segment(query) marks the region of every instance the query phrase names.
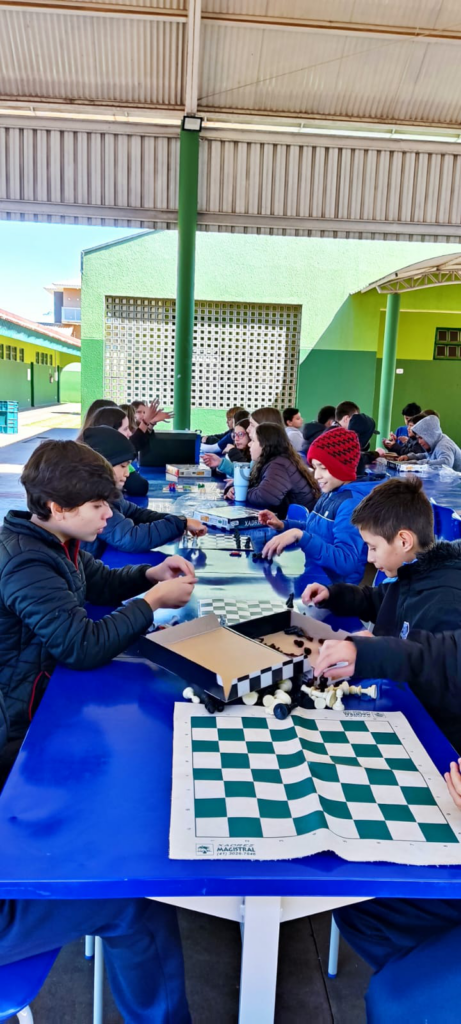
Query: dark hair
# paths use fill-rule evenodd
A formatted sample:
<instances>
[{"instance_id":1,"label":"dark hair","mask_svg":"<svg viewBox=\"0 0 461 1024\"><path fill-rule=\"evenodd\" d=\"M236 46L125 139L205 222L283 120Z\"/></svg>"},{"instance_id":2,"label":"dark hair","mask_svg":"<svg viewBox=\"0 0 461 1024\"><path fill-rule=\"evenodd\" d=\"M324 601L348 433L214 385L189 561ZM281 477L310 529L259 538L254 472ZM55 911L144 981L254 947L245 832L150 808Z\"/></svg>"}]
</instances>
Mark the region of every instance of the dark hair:
<instances>
[{"instance_id":1,"label":"dark hair","mask_svg":"<svg viewBox=\"0 0 461 1024\"><path fill-rule=\"evenodd\" d=\"M28 510L44 521L52 516L47 502L54 502L66 510L77 508L89 501L114 501L120 495L115 485L112 467L102 456L87 446L74 441L59 441L47 440L36 449L25 466L20 480L26 491Z\"/></svg>"},{"instance_id":2,"label":"dark hair","mask_svg":"<svg viewBox=\"0 0 461 1024\"><path fill-rule=\"evenodd\" d=\"M250 476L250 487L259 484L263 469L268 463L278 456L283 456L288 458L310 485L316 501L320 495L320 490L311 470L295 450L289 440L284 427L277 423L263 422L257 426L256 431L257 438L263 451L252 468Z\"/></svg>"},{"instance_id":3,"label":"dark hair","mask_svg":"<svg viewBox=\"0 0 461 1024\"><path fill-rule=\"evenodd\" d=\"M102 398L94 401L87 409L80 433L89 426L92 425L92 420L95 412L102 408L109 407L117 407L117 403L109 399Z\"/></svg>"},{"instance_id":4,"label":"dark hair","mask_svg":"<svg viewBox=\"0 0 461 1024\"><path fill-rule=\"evenodd\" d=\"M355 414L360 412L360 410L356 403L349 401L344 401L339 404L336 408L335 413L335 417L338 422L345 416L351 416Z\"/></svg>"},{"instance_id":5,"label":"dark hair","mask_svg":"<svg viewBox=\"0 0 461 1024\"><path fill-rule=\"evenodd\" d=\"M138 407L142 405L147 406L148 404L146 401L142 400L134 400L131 404L132 408L136 411Z\"/></svg>"},{"instance_id":6,"label":"dark hair","mask_svg":"<svg viewBox=\"0 0 461 1024\"><path fill-rule=\"evenodd\" d=\"M128 403L120 404L119 408L123 410L125 414L128 418L129 424L130 429L132 433L136 430L135 412L132 405Z\"/></svg>"},{"instance_id":7,"label":"dark hair","mask_svg":"<svg viewBox=\"0 0 461 1024\"><path fill-rule=\"evenodd\" d=\"M421 411L421 407L417 403L411 402L406 405L402 410L402 415L413 418L413 416L418 415Z\"/></svg>"},{"instance_id":8,"label":"dark hair","mask_svg":"<svg viewBox=\"0 0 461 1024\"><path fill-rule=\"evenodd\" d=\"M116 430L119 430L123 422L123 420L127 418L127 414L119 407L108 406L97 410L93 416L91 424L92 427L103 426L111 427Z\"/></svg>"},{"instance_id":9,"label":"dark hair","mask_svg":"<svg viewBox=\"0 0 461 1024\"><path fill-rule=\"evenodd\" d=\"M336 410L334 406L328 405L321 408L318 413L317 420L321 425L325 425L330 419L333 420L335 419Z\"/></svg>"},{"instance_id":10,"label":"dark hair","mask_svg":"<svg viewBox=\"0 0 461 1024\"><path fill-rule=\"evenodd\" d=\"M240 419L234 423L234 431L236 426L238 426L247 432L248 432L249 422L249 417L244 417L246 418ZM244 456L243 461L251 462L251 456L249 448L249 443L242 449L238 449L242 456Z\"/></svg>"},{"instance_id":11,"label":"dark hair","mask_svg":"<svg viewBox=\"0 0 461 1024\"><path fill-rule=\"evenodd\" d=\"M293 417L299 413L299 408L289 407L284 410L282 414L284 423L286 424L293 419Z\"/></svg>"},{"instance_id":12,"label":"dark hair","mask_svg":"<svg viewBox=\"0 0 461 1024\"><path fill-rule=\"evenodd\" d=\"M414 425L420 422L428 416L430 415L434 415L439 419L439 414L432 410L425 410L417 415L410 417L410 422Z\"/></svg>"},{"instance_id":13,"label":"dark hair","mask_svg":"<svg viewBox=\"0 0 461 1024\"><path fill-rule=\"evenodd\" d=\"M258 425L264 423L271 423L283 426L283 422L281 413L273 407L262 407L251 413L251 417Z\"/></svg>"},{"instance_id":14,"label":"dark hair","mask_svg":"<svg viewBox=\"0 0 461 1024\"><path fill-rule=\"evenodd\" d=\"M383 537L388 543L392 542L400 530L410 530L415 534L422 549L426 550L434 544L434 528L432 507L422 488L422 481L414 476L405 480L393 479L377 486L362 500L352 513L351 521L352 525L363 528L378 536Z\"/></svg>"},{"instance_id":15,"label":"dark hair","mask_svg":"<svg viewBox=\"0 0 461 1024\"><path fill-rule=\"evenodd\" d=\"M248 411L241 407L236 407L233 413L232 417L234 421L234 425L239 422L243 419L248 419L249 415ZM227 414L230 415L230 413Z\"/></svg>"}]
</instances>

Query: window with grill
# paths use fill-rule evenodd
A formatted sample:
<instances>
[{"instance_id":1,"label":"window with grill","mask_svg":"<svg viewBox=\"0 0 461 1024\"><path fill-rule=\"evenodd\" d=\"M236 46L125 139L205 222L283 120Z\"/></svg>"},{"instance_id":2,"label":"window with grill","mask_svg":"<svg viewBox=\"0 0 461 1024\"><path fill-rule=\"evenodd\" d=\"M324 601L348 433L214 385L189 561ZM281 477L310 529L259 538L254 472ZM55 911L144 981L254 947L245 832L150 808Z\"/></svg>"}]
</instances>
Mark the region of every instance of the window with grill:
<instances>
[{"instance_id":1,"label":"window with grill","mask_svg":"<svg viewBox=\"0 0 461 1024\"><path fill-rule=\"evenodd\" d=\"M4 344L0 344L0 359L4 359Z\"/></svg>"},{"instance_id":2,"label":"window with grill","mask_svg":"<svg viewBox=\"0 0 461 1024\"><path fill-rule=\"evenodd\" d=\"M287 406L295 403L301 322L301 306L197 301L195 305L192 377L192 407L226 408L238 403L249 410L266 405ZM173 403L174 377L175 301L170 299L108 297L106 301L105 330L104 396L118 402L160 396L162 403L170 407Z\"/></svg>"},{"instance_id":3,"label":"window with grill","mask_svg":"<svg viewBox=\"0 0 461 1024\"><path fill-rule=\"evenodd\" d=\"M461 329L445 328L437 328L436 333L433 359L441 359L456 360L461 359Z\"/></svg>"},{"instance_id":4,"label":"window with grill","mask_svg":"<svg viewBox=\"0 0 461 1024\"><path fill-rule=\"evenodd\" d=\"M38 366L40 363L40 354L41 353L37 352L35 354L35 362Z\"/></svg>"},{"instance_id":5,"label":"window with grill","mask_svg":"<svg viewBox=\"0 0 461 1024\"><path fill-rule=\"evenodd\" d=\"M12 347L11 350L11 358L13 361L17 361L17 347Z\"/></svg>"},{"instance_id":6,"label":"window with grill","mask_svg":"<svg viewBox=\"0 0 461 1024\"><path fill-rule=\"evenodd\" d=\"M49 362L49 365L52 366L53 366L53 355L51 354L50 353L48 358Z\"/></svg>"},{"instance_id":7,"label":"window with grill","mask_svg":"<svg viewBox=\"0 0 461 1024\"><path fill-rule=\"evenodd\" d=\"M12 359L11 358L11 347L10 345L6 345L5 348L5 358L8 360Z\"/></svg>"},{"instance_id":8,"label":"window with grill","mask_svg":"<svg viewBox=\"0 0 461 1024\"><path fill-rule=\"evenodd\" d=\"M19 351L19 360L20 362L24 362L24 349L20 348Z\"/></svg>"}]
</instances>

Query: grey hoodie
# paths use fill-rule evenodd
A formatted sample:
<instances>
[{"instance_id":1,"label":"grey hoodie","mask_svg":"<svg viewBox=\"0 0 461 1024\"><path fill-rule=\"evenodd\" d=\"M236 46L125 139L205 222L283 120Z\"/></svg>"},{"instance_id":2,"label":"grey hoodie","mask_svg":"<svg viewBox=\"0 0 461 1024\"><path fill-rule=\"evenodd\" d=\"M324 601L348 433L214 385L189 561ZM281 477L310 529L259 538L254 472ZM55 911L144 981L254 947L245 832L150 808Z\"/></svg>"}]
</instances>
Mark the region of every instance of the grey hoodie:
<instances>
[{"instance_id":1,"label":"grey hoodie","mask_svg":"<svg viewBox=\"0 0 461 1024\"><path fill-rule=\"evenodd\" d=\"M420 460L427 456L432 465L442 466L446 466L453 469L458 472L461 472L461 449L457 446L455 442L442 432L438 417L432 415L426 417L413 427L413 433L427 442L430 446L430 450L426 456L420 455L415 457Z\"/></svg>"}]
</instances>

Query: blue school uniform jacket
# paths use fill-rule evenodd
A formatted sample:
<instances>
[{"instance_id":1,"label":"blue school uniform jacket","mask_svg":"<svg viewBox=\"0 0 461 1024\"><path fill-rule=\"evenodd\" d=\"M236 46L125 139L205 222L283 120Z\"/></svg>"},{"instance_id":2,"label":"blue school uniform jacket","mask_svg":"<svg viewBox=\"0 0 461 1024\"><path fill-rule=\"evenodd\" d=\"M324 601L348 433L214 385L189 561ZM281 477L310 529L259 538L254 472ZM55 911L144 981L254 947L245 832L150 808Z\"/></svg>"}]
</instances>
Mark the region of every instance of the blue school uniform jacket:
<instances>
[{"instance_id":1,"label":"blue school uniform jacket","mask_svg":"<svg viewBox=\"0 0 461 1024\"><path fill-rule=\"evenodd\" d=\"M350 520L353 510L378 482L372 479L371 481L360 481L344 484L332 492L321 495L308 517L307 526L299 542L299 546L309 559L320 564L333 579L344 579L357 584L362 578L367 560L367 546L363 541L357 528L352 526Z\"/></svg>"},{"instance_id":2,"label":"blue school uniform jacket","mask_svg":"<svg viewBox=\"0 0 461 1024\"><path fill-rule=\"evenodd\" d=\"M94 542L86 542L81 544L81 549L89 552L96 558L100 558L108 545L127 552L137 552L148 551L182 536L186 527L187 519L183 516L164 514L140 507L121 497L110 505L114 514L107 522L103 531Z\"/></svg>"}]
</instances>

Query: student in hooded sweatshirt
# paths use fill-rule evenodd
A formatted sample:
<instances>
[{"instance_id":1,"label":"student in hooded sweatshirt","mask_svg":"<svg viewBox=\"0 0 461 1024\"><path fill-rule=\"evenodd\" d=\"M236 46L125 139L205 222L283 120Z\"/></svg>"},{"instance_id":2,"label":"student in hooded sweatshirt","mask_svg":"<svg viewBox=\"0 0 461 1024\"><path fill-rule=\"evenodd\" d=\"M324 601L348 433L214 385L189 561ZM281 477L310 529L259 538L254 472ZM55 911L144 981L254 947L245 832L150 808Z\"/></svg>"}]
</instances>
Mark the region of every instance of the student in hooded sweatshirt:
<instances>
[{"instance_id":1,"label":"student in hooded sweatshirt","mask_svg":"<svg viewBox=\"0 0 461 1024\"><path fill-rule=\"evenodd\" d=\"M149 509L141 508L125 499L122 494L123 487L128 476L130 463L135 454L130 440L110 427L89 427L83 434L83 443L102 455L113 468L115 483L120 492L118 500L111 502L112 515L106 522L103 530L95 540L81 544L81 548L89 552L96 558L100 558L108 544L117 549L129 552L147 551L181 537L186 531L195 536L204 535L207 531L205 526L197 520L187 518L181 515L159 513Z\"/></svg>"},{"instance_id":2,"label":"student in hooded sweatshirt","mask_svg":"<svg viewBox=\"0 0 461 1024\"><path fill-rule=\"evenodd\" d=\"M357 529L351 525L351 516L355 507L375 484L374 480L357 482L356 473L361 454L358 438L354 431L338 427L326 431L311 444L307 457L314 470L314 475L322 493L309 516L305 530L290 528L289 522L285 523L266 509L259 514L260 522L280 532L266 543L262 556L269 558L281 553L288 545L297 544L309 559L320 564L333 579L347 579L358 583L362 578L367 560L366 545Z\"/></svg>"},{"instance_id":3,"label":"student in hooded sweatshirt","mask_svg":"<svg viewBox=\"0 0 461 1024\"><path fill-rule=\"evenodd\" d=\"M335 413L336 411L334 406L329 405L321 408L318 413L317 420L311 421L304 423L302 430L306 450L313 441L327 430L334 426L335 422Z\"/></svg>"},{"instance_id":4,"label":"student in hooded sweatshirt","mask_svg":"<svg viewBox=\"0 0 461 1024\"><path fill-rule=\"evenodd\" d=\"M398 461L415 461L428 460L433 467L447 467L461 473L461 450L452 439L442 432L439 419L432 415L426 417L413 426L413 434L417 436L419 442L425 450L424 454L408 455L402 455Z\"/></svg>"},{"instance_id":5,"label":"student in hooded sweatshirt","mask_svg":"<svg viewBox=\"0 0 461 1024\"><path fill-rule=\"evenodd\" d=\"M374 623L374 635L399 636L405 640L413 629L425 629L433 632L461 628L461 542L434 541L432 506L423 491L421 479L393 479L377 486L354 510L351 520L368 547L368 560L386 574L387 580L375 587L359 587L344 583L337 583L329 588L317 583L308 585L302 597L305 603L313 602L339 615L358 616L362 621Z\"/></svg>"}]
</instances>

